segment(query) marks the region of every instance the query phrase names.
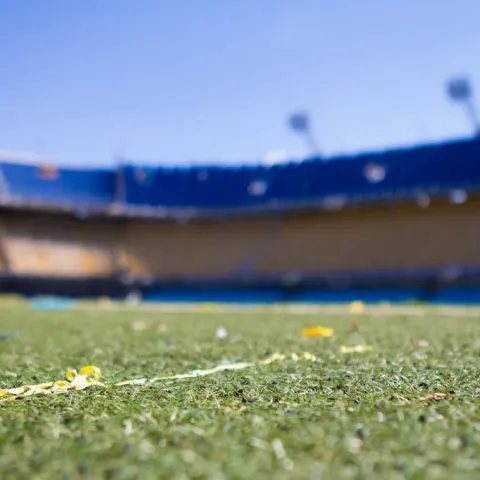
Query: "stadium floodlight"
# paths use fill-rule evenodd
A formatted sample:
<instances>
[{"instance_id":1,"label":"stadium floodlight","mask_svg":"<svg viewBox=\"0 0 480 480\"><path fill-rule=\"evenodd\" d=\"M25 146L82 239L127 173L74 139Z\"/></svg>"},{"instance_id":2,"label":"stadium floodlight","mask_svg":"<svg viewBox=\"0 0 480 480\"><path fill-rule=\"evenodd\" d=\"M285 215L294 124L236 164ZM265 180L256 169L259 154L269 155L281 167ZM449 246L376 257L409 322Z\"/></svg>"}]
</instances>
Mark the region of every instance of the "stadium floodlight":
<instances>
[{"instance_id":1,"label":"stadium floodlight","mask_svg":"<svg viewBox=\"0 0 480 480\"><path fill-rule=\"evenodd\" d=\"M480 126L477 113L473 99L473 89L469 80L464 77L457 77L459 78L454 78L448 81L447 86L447 92L451 100L457 103L464 105L467 116L472 125L473 128L476 135L480 135Z\"/></svg>"},{"instance_id":2,"label":"stadium floodlight","mask_svg":"<svg viewBox=\"0 0 480 480\"><path fill-rule=\"evenodd\" d=\"M305 112L296 112L291 114L288 120L288 124L291 129L298 134L303 135L311 152L315 156L320 156L316 141L313 136L311 131L310 120L309 115Z\"/></svg>"}]
</instances>

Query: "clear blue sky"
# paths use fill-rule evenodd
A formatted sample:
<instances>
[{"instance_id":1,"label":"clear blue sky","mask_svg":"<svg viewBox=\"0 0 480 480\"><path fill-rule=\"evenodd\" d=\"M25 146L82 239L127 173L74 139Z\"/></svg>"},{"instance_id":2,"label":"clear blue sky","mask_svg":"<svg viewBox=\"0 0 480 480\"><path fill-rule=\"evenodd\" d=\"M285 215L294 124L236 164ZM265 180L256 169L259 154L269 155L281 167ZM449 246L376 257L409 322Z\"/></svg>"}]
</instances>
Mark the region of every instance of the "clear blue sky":
<instances>
[{"instance_id":1,"label":"clear blue sky","mask_svg":"<svg viewBox=\"0 0 480 480\"><path fill-rule=\"evenodd\" d=\"M304 149L302 140L288 131L285 125L286 113L301 107L310 110L315 134L325 154L348 152L462 136L471 132L462 111L445 100L444 80L451 75L468 73L480 93L480 0L159 0L0 0L0 148L36 152L74 163L109 164L117 152L140 162L184 163L199 162L253 162L270 150L284 150L298 155Z\"/></svg>"}]
</instances>

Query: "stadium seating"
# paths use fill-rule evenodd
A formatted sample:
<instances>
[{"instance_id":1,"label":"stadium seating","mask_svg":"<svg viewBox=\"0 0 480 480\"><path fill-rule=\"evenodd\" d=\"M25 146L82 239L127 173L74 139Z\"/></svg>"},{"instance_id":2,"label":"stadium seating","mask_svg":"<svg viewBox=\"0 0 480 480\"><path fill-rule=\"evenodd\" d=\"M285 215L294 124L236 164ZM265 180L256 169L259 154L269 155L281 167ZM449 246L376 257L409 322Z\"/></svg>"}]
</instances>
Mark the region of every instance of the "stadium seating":
<instances>
[{"instance_id":1,"label":"stadium seating","mask_svg":"<svg viewBox=\"0 0 480 480\"><path fill-rule=\"evenodd\" d=\"M382 298L424 298L431 295L431 285L440 281L452 288L451 279L480 284L480 221L480 138L327 160L312 158L296 163L268 166L170 168L124 164L115 169L80 169L56 167L40 162L28 164L0 157L0 291L20 291L30 294L40 291L78 295L86 293L117 295L139 287L152 298L185 299L185 285L201 285L194 298L242 299L248 286L250 298L278 301L289 299L341 298L340 290L347 287L349 294L374 283L383 289ZM229 215L235 209L241 214L253 208L262 215ZM363 203L362 208L340 208L347 204ZM403 293L388 289L402 283ZM329 205L337 211L321 208L303 208ZM278 215L267 215L269 209L279 210ZM410 201L384 202L389 199Z\"/></svg>"},{"instance_id":2,"label":"stadium seating","mask_svg":"<svg viewBox=\"0 0 480 480\"><path fill-rule=\"evenodd\" d=\"M114 203L133 208L137 207L204 210L237 209L260 207L302 206L331 200L337 197L346 201L371 200L387 197L415 195L421 192L435 193L455 189L471 189L480 187L480 139L474 139L364 155L327 159L307 159L300 163L268 166L170 168L166 167L141 167L134 165L122 165L115 170L56 168L43 165L27 165L5 160L0 163L0 193L4 201L83 207L108 207Z\"/></svg>"},{"instance_id":3,"label":"stadium seating","mask_svg":"<svg viewBox=\"0 0 480 480\"><path fill-rule=\"evenodd\" d=\"M3 231L0 260L0 267L18 276L69 278L110 278L127 271L135 279L158 279L178 281L228 279L241 282L246 279L274 279L278 282L298 278L305 280L315 277L340 278L423 275L429 273L451 275L470 268L480 269L478 246L480 242L479 199L462 204L438 203L425 209L412 205L397 207L297 214L279 218L258 218L230 221L205 221L186 224L131 219L120 222L113 220L79 220L72 217L15 211L2 216Z\"/></svg>"},{"instance_id":4,"label":"stadium seating","mask_svg":"<svg viewBox=\"0 0 480 480\"><path fill-rule=\"evenodd\" d=\"M442 204L426 209L410 206L381 209L363 209L359 212L347 211L333 214L319 213L292 217L286 220L280 234L274 237L253 268L252 273L258 275L283 275L287 272L297 272L303 276L322 274L379 274L391 272L423 271L471 267L480 268L480 257L476 245L480 244L480 224L478 220L478 202L469 202L461 205Z\"/></svg>"},{"instance_id":5,"label":"stadium seating","mask_svg":"<svg viewBox=\"0 0 480 480\"><path fill-rule=\"evenodd\" d=\"M185 225L173 224L153 224L131 221L123 231L123 246L126 253L126 267L136 276L147 276L166 278L190 278L231 276L241 276L249 272L250 265L272 239L270 233L275 226L272 221L254 222L241 222L190 224Z\"/></svg>"},{"instance_id":6,"label":"stadium seating","mask_svg":"<svg viewBox=\"0 0 480 480\"><path fill-rule=\"evenodd\" d=\"M480 184L480 141L476 139L372 154L326 160L318 159L308 159L302 162L282 165L249 167L160 168L141 168L131 165L121 167L120 181L123 186L124 201L127 205L172 208L215 209L289 205L314 203L336 196L341 196L347 199L373 199L386 196L403 196L424 191L432 193L443 190L463 188L477 188Z\"/></svg>"},{"instance_id":7,"label":"stadium seating","mask_svg":"<svg viewBox=\"0 0 480 480\"><path fill-rule=\"evenodd\" d=\"M336 213L314 213L279 219L256 219L231 222L194 223L185 225L145 223L134 221L126 223L123 232L123 247L127 253L126 265L135 276L176 279L213 278L286 278L299 275L302 279L320 275L357 275L426 272L480 267L480 258L477 247L480 243L480 224L477 220L479 202L468 202L462 205L440 204L425 210L414 205L394 209L366 209Z\"/></svg>"},{"instance_id":8,"label":"stadium seating","mask_svg":"<svg viewBox=\"0 0 480 480\"><path fill-rule=\"evenodd\" d=\"M1 188L2 198L14 201L32 204L43 204L63 206L91 207L106 206L114 202L115 186L115 174L112 170L58 168L46 165L30 165L3 161L0 165Z\"/></svg>"},{"instance_id":9,"label":"stadium seating","mask_svg":"<svg viewBox=\"0 0 480 480\"><path fill-rule=\"evenodd\" d=\"M8 268L11 273L19 276L85 278L113 276L117 267L115 256L115 232L110 225L105 225L100 222L82 222L72 218L31 214L17 214L11 213L3 217L4 234L2 239L5 256L8 260Z\"/></svg>"}]
</instances>

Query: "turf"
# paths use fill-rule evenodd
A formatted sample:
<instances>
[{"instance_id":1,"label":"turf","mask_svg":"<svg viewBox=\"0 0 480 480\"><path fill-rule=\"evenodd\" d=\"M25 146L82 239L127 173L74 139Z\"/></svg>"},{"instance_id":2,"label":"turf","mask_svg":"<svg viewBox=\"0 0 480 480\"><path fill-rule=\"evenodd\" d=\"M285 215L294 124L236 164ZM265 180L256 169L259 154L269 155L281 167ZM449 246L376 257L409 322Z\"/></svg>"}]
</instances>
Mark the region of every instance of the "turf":
<instances>
[{"instance_id":1,"label":"turf","mask_svg":"<svg viewBox=\"0 0 480 480\"><path fill-rule=\"evenodd\" d=\"M93 364L101 368L106 383L147 376L182 373L195 368L208 368L221 362L261 359L273 352L309 351L319 358L315 363L289 361L235 372L222 372L209 377L162 383L147 386L104 389L97 387L64 395L37 397L4 404L0 408L0 470L2 478L106 478L110 479L191 478L234 479L329 478L476 478L480 463L479 359L480 347L480 323L476 318L444 315L355 315L324 312L296 315L279 312L170 313L137 309L110 311L93 308L70 312L35 312L24 305L9 303L0 304L0 332L19 329L20 337L0 342L0 388L63 378L66 368ZM302 338L300 329L318 324L335 328L334 336L322 339ZM341 354L338 347L364 341L373 347L373 353ZM227 340L216 340L215 328L221 325L230 331ZM422 398L434 393L445 393L446 399L429 401ZM357 319L360 334L351 330Z\"/></svg>"}]
</instances>

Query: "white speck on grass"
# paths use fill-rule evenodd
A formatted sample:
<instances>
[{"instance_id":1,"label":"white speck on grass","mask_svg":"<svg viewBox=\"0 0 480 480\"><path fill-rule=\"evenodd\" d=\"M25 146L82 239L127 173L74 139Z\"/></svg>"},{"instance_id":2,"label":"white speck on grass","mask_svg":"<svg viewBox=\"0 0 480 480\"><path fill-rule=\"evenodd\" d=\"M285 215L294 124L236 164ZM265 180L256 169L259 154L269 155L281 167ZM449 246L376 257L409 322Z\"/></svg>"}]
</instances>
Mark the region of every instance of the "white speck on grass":
<instances>
[{"instance_id":1,"label":"white speck on grass","mask_svg":"<svg viewBox=\"0 0 480 480\"><path fill-rule=\"evenodd\" d=\"M130 436L133 432L133 425L132 421L128 419L128 420L125 421L125 427L124 432L125 436Z\"/></svg>"},{"instance_id":2,"label":"white speck on grass","mask_svg":"<svg viewBox=\"0 0 480 480\"><path fill-rule=\"evenodd\" d=\"M184 461L185 462L191 464L195 462L196 456L194 452L190 450L186 450L181 453L182 458Z\"/></svg>"},{"instance_id":3,"label":"white speck on grass","mask_svg":"<svg viewBox=\"0 0 480 480\"><path fill-rule=\"evenodd\" d=\"M228 336L228 332L226 328L222 327L218 327L215 332L215 335L217 339L222 340L226 339Z\"/></svg>"},{"instance_id":4,"label":"white speck on grass","mask_svg":"<svg viewBox=\"0 0 480 480\"><path fill-rule=\"evenodd\" d=\"M277 458L277 459L281 460L285 458L286 454L282 443L280 439L273 439L272 446L275 454Z\"/></svg>"}]
</instances>

